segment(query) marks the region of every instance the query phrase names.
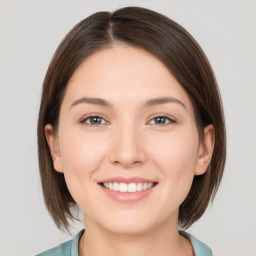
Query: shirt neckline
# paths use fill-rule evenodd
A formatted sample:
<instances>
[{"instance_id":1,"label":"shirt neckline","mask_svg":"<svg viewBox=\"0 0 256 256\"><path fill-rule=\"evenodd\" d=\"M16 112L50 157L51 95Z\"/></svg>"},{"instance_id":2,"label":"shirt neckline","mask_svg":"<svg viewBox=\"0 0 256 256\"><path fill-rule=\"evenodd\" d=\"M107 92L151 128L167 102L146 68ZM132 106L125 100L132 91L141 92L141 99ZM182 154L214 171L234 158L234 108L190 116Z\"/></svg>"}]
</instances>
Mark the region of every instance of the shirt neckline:
<instances>
[{"instance_id":1,"label":"shirt neckline","mask_svg":"<svg viewBox=\"0 0 256 256\"><path fill-rule=\"evenodd\" d=\"M191 242L194 252L195 256L212 256L212 253L209 247L196 238L192 235L182 230L179 230L179 234L186 238ZM76 235L72 241L71 250L71 256L79 256L78 251L79 241L85 231L83 228L77 235Z\"/></svg>"}]
</instances>

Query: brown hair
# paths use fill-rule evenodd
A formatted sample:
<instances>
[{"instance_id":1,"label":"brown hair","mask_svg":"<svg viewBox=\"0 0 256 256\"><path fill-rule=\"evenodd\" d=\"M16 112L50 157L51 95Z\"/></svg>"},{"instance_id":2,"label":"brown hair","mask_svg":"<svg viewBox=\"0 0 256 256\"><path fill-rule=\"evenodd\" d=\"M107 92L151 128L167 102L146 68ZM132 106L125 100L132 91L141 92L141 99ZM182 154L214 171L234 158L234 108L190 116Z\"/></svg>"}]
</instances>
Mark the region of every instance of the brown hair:
<instances>
[{"instance_id":1,"label":"brown hair","mask_svg":"<svg viewBox=\"0 0 256 256\"><path fill-rule=\"evenodd\" d=\"M65 183L64 175L55 171L46 139L44 129L46 124L50 123L56 131L58 124L58 120L61 102L64 96L67 83L78 66L89 56L101 49L109 47L115 43L121 42L136 47L142 48L153 55L165 64L187 93L193 104L196 122L201 137L203 127L209 124L213 124L215 131L215 145L212 159L205 174L195 177L190 191L187 197L180 207L179 214L179 225L185 229L191 225L203 215L210 200L214 198L220 183L223 173L226 155L226 142L224 118L220 96L214 74L206 57L199 45L185 29L170 19L154 11L138 7L127 7L112 12L98 12L81 21L71 30L63 40L56 51L50 64L44 81L38 123L38 149L40 173L44 197L47 208L58 228L69 230L69 219L73 220L72 206L76 205Z\"/></svg>"}]
</instances>

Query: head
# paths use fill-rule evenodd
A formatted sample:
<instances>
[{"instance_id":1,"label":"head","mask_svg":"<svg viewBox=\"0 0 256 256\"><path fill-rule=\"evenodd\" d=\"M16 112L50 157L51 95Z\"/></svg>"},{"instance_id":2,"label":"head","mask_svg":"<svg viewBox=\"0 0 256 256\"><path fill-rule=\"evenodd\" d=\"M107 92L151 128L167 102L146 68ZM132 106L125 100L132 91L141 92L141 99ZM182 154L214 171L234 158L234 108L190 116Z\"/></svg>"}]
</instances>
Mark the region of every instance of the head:
<instances>
[{"instance_id":1,"label":"head","mask_svg":"<svg viewBox=\"0 0 256 256\"><path fill-rule=\"evenodd\" d=\"M192 115L199 146L203 147L206 136L211 132L212 150L209 154L209 158L201 169L195 170L191 178L191 183L187 192L179 207L178 220L181 227L186 228L191 225L203 215L210 200L214 198L222 177L226 155L225 146L225 130L222 106L217 84L211 67L206 57L200 47L187 31L175 22L160 14L143 8L128 7L112 12L100 12L92 15L75 26L64 39L58 48L49 66L44 82L38 124L38 141L39 163L43 191L46 205L57 226L68 230L69 225L68 220L74 218L71 209L77 205L68 184L68 177L63 170L63 166L58 166L54 160L54 154L49 139L52 134L58 144L58 138L60 130L61 112L68 96L72 90L73 83L81 73L92 68L89 64L96 63L101 57L105 60L111 56L115 58L119 55L126 58L125 47L130 56L139 56L137 60L146 61L149 57L148 63L156 63L156 69L164 70L165 74L169 73L169 78L181 92ZM143 154L138 150L142 163L148 156L146 148ZM143 141L144 146L148 141Z\"/></svg>"}]
</instances>

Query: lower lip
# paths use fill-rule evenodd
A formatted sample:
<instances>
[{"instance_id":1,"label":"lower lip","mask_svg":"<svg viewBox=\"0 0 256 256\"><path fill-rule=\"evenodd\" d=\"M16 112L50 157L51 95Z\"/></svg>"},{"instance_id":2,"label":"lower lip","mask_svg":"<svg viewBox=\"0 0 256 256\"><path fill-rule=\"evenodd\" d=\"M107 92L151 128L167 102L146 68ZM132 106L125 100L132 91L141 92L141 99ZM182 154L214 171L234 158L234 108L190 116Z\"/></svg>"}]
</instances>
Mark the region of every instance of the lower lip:
<instances>
[{"instance_id":1,"label":"lower lip","mask_svg":"<svg viewBox=\"0 0 256 256\"><path fill-rule=\"evenodd\" d=\"M100 186L105 193L110 197L116 201L121 202L135 202L141 200L146 197L154 190L155 186L154 186L149 189L143 190L144 191L134 192L120 192L111 190L104 187L100 185Z\"/></svg>"}]
</instances>

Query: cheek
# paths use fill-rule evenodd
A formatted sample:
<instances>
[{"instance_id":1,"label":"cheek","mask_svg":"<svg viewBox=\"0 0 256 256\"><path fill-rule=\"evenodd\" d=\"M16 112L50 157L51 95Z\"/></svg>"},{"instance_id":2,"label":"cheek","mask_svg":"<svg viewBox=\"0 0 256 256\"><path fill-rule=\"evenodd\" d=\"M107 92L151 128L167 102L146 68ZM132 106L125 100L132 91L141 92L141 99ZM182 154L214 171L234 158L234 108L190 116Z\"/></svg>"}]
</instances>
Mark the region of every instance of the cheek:
<instances>
[{"instance_id":1,"label":"cheek","mask_svg":"<svg viewBox=\"0 0 256 256\"><path fill-rule=\"evenodd\" d=\"M194 167L196 162L199 143L198 140L198 136L196 133L182 132L175 132L168 135L162 136L151 137L151 146L149 147L151 150L151 154L159 159L159 163L163 163L164 167L165 165L167 169L174 169L178 168L179 169L186 166L189 167Z\"/></svg>"},{"instance_id":2,"label":"cheek","mask_svg":"<svg viewBox=\"0 0 256 256\"><path fill-rule=\"evenodd\" d=\"M62 136L63 141L60 141L61 157L65 179L69 190L76 202L81 206L81 195L89 195L88 191L87 191L89 183L93 183L95 174L102 164L106 150L106 146L102 142L106 141L100 136L94 136L87 134L81 130L77 129L73 129L73 131L69 132L65 131L65 136Z\"/></svg>"},{"instance_id":3,"label":"cheek","mask_svg":"<svg viewBox=\"0 0 256 256\"><path fill-rule=\"evenodd\" d=\"M155 143L152 139L152 146L154 143L155 147L151 146L151 151L152 159L154 159L155 163L161 171L163 176L165 177L164 181L168 184L168 189L173 191L174 194L180 193L180 195L186 196L189 191L194 177L194 173L197 159L198 143L198 139L197 132L191 134L191 130L186 132L180 132L170 133L170 135L161 137L158 136L158 143Z\"/></svg>"},{"instance_id":4,"label":"cheek","mask_svg":"<svg viewBox=\"0 0 256 256\"><path fill-rule=\"evenodd\" d=\"M93 175L99 168L104 158L105 146L103 143L105 140L99 136L90 136L90 134L86 134L81 131L76 131L78 132L72 134L72 136L62 136L63 140L60 145L61 151L61 157L65 176L71 177L81 181L85 178L88 178L88 175Z\"/></svg>"},{"instance_id":5,"label":"cheek","mask_svg":"<svg viewBox=\"0 0 256 256\"><path fill-rule=\"evenodd\" d=\"M97 172L102 164L106 150L106 146L101 142L107 140L103 140L102 136L91 136L81 131L72 132L72 136L68 136L66 132L65 135L67 136L62 136L63 139L60 143L61 153L61 157L63 168L65 180L68 188L72 196L79 206L85 211L89 208L92 209L95 207L93 203L95 201L91 198L95 198L94 191L91 187L94 187L94 177Z\"/></svg>"}]
</instances>

